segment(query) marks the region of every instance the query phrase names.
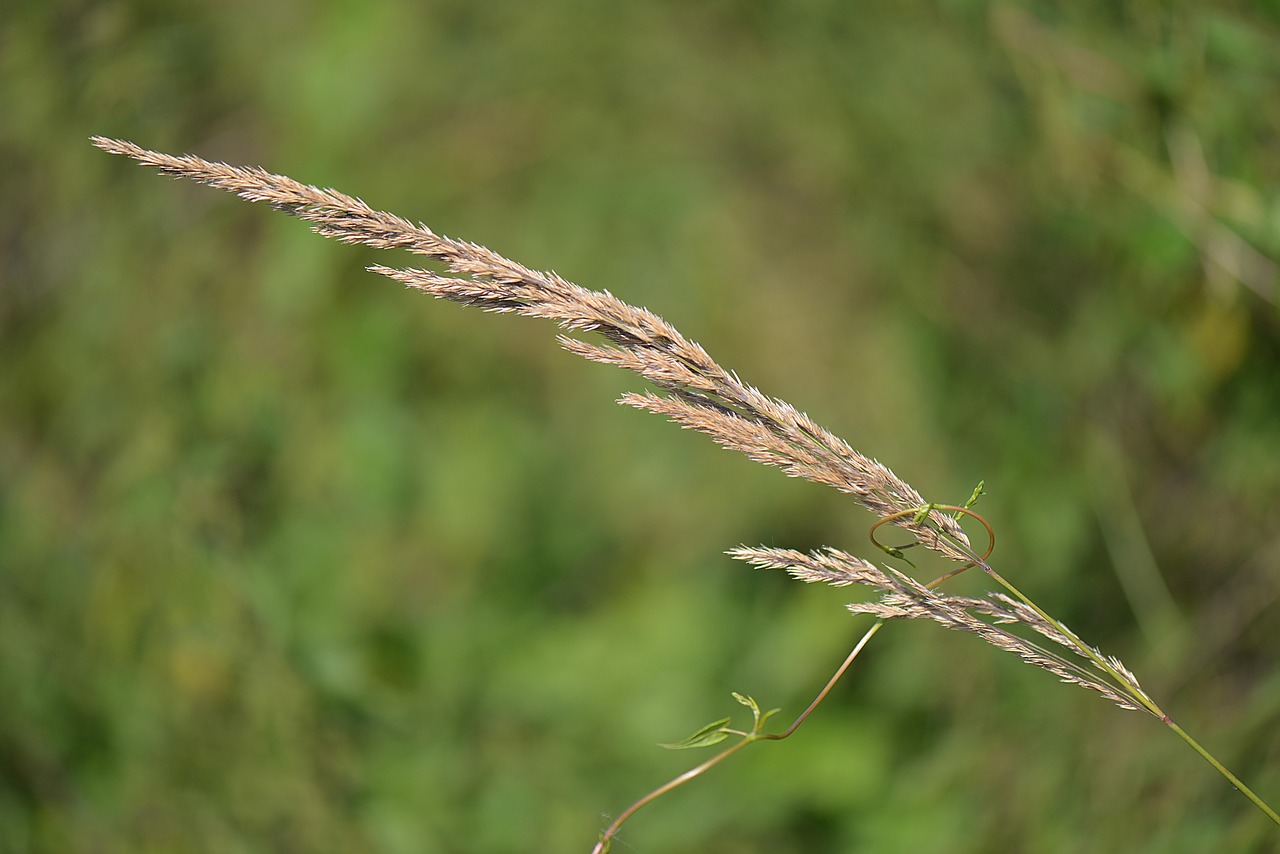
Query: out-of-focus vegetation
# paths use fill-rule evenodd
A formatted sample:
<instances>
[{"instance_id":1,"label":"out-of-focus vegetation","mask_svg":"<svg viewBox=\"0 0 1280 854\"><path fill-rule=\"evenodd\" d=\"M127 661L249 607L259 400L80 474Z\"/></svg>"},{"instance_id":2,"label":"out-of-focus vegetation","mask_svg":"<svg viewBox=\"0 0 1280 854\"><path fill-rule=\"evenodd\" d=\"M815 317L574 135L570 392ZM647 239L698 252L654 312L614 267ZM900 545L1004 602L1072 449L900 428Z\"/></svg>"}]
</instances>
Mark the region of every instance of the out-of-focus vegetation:
<instances>
[{"instance_id":1,"label":"out-of-focus vegetation","mask_svg":"<svg viewBox=\"0 0 1280 854\"><path fill-rule=\"evenodd\" d=\"M635 381L557 350L549 326L422 300L362 271L378 254L328 243L291 220L208 189L170 182L89 147L92 132L269 169L328 186L657 310L747 379L801 407L937 500L961 500L985 477L1000 571L1087 638L1126 660L1160 702L1273 805L1280 799L1280 95L1280 13L1273 4L702 2L18 2L0 10L0 847L17 852L586 851L608 818L692 759L655 748L732 709L731 689L798 713L865 626L842 611L843 594L751 571L721 554L737 542L866 550L870 517L842 495L784 477L610 400ZM638 815L614 850L645 852L1179 852L1275 850L1277 829L1162 727L928 624L884 630L835 695L791 742L757 748Z\"/></svg>"}]
</instances>

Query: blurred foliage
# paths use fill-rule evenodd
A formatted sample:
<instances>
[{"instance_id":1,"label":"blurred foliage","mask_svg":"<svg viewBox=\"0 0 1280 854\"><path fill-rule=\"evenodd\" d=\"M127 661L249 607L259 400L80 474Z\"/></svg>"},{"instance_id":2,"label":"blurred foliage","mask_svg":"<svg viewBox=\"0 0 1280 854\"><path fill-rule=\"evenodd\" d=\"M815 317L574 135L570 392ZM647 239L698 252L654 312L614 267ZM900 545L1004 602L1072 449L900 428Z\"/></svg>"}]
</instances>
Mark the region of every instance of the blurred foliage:
<instances>
[{"instance_id":1,"label":"blurred foliage","mask_svg":"<svg viewBox=\"0 0 1280 854\"><path fill-rule=\"evenodd\" d=\"M608 819L692 758L655 748L734 708L731 689L798 713L864 627L840 608L850 592L805 588L734 564L721 551L738 543L842 546L866 555L869 517L842 495L783 477L609 400L636 381L559 352L547 326L417 299L360 270L376 253L327 243L289 219L204 188L168 182L89 147L90 133L255 165L328 186L657 310L751 382L800 406L939 501L960 501L985 477L1000 570L1087 638L1125 659L1164 706L1272 804L1280 800L1280 453L1280 9L1269 3L698 2L90 2L15 0L0 10L0 695L0 850L17 852L586 851ZM834 696L791 742L754 749L637 815L614 850L646 852L1178 852L1275 850L1277 830L1160 726L926 624L883 631Z\"/></svg>"}]
</instances>

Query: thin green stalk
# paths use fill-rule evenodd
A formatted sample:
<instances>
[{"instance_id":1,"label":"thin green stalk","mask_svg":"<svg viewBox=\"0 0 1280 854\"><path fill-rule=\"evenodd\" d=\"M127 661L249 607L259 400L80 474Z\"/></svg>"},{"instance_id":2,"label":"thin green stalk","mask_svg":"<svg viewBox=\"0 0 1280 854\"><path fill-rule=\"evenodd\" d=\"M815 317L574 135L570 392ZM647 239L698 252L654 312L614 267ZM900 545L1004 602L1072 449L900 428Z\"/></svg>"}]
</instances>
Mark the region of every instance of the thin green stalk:
<instances>
[{"instance_id":1,"label":"thin green stalk","mask_svg":"<svg viewBox=\"0 0 1280 854\"><path fill-rule=\"evenodd\" d=\"M1117 688L1122 691L1172 730L1271 820L1280 827L1280 815L1182 728L1124 674L1119 671L1101 655L1078 638L1061 623L1047 613L987 563L970 552L969 556L974 563L1011 594L1060 631L1078 651L1111 677ZM964 551L968 551L963 544L957 543L957 547Z\"/></svg>"},{"instance_id":2,"label":"thin green stalk","mask_svg":"<svg viewBox=\"0 0 1280 854\"><path fill-rule=\"evenodd\" d=\"M785 731L773 734L760 732L759 727L763 722L758 715L752 733L722 728L721 732L741 736L741 740L702 763L676 777L637 800L619 815L601 835L591 854L608 854L612 840L625 822L641 808L678 787L694 779L740 750L757 741L780 741L792 735L829 694L870 640L886 622L881 619L867 630L813 701Z\"/></svg>"},{"instance_id":3,"label":"thin green stalk","mask_svg":"<svg viewBox=\"0 0 1280 854\"><path fill-rule=\"evenodd\" d=\"M1162 721L1177 734L1246 797L1272 820L1275 824L1280 825L1280 815L1223 765L1175 722L1166 715L1162 715Z\"/></svg>"},{"instance_id":4,"label":"thin green stalk","mask_svg":"<svg viewBox=\"0 0 1280 854\"><path fill-rule=\"evenodd\" d=\"M642 797L621 813L606 830L602 832L598 841L592 850L592 854L608 854L613 837L627 820L642 807L698 776L749 745L756 739L750 734L744 732L745 738L702 763L676 777Z\"/></svg>"}]
</instances>

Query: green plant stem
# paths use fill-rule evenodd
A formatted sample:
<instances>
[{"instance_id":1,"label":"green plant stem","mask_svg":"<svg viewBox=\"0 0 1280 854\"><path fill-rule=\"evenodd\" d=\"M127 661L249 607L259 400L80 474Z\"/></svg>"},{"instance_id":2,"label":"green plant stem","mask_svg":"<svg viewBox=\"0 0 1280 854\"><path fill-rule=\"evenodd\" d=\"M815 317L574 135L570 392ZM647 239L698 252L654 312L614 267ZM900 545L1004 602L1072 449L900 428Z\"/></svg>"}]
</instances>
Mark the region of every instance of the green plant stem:
<instances>
[{"instance_id":1,"label":"green plant stem","mask_svg":"<svg viewBox=\"0 0 1280 854\"><path fill-rule=\"evenodd\" d=\"M1204 748L1175 722L1166 715L1162 715L1162 721L1189 745L1258 808L1270 818L1275 824L1280 825L1280 815Z\"/></svg>"},{"instance_id":2,"label":"green plant stem","mask_svg":"<svg viewBox=\"0 0 1280 854\"><path fill-rule=\"evenodd\" d=\"M602 832L598 841L592 850L592 854L606 854L610 849L612 840L624 822L642 807L680 786L699 776L703 773L749 745L757 738L746 732L745 737L740 741L700 764L676 777L642 797L620 814L606 830Z\"/></svg>"},{"instance_id":3,"label":"green plant stem","mask_svg":"<svg viewBox=\"0 0 1280 854\"><path fill-rule=\"evenodd\" d=\"M983 560L970 554L975 564L1014 596L1063 633L1078 651L1111 677L1118 687L1143 708L1170 728L1272 821L1280 827L1280 815L1175 722L1128 677L1119 671L1099 653L1080 640L1061 623L1047 613ZM959 548L964 549L963 544L956 544Z\"/></svg>"},{"instance_id":4,"label":"green plant stem","mask_svg":"<svg viewBox=\"0 0 1280 854\"><path fill-rule=\"evenodd\" d=\"M826 697L870 640L881 628L886 623L882 619L868 629L833 675L825 686L806 709L796 719L787 729L780 733L768 734L762 734L758 735L758 740L778 741L790 737Z\"/></svg>"},{"instance_id":5,"label":"green plant stem","mask_svg":"<svg viewBox=\"0 0 1280 854\"><path fill-rule=\"evenodd\" d=\"M780 741L791 736L824 700L873 636L880 630L885 621L877 622L866 631L840 666L815 698L787 729L780 733L744 732L726 728L721 731L740 736L742 740L648 793L624 810L601 835L591 854L608 854L612 840L625 822L642 807L693 779L756 741Z\"/></svg>"}]
</instances>

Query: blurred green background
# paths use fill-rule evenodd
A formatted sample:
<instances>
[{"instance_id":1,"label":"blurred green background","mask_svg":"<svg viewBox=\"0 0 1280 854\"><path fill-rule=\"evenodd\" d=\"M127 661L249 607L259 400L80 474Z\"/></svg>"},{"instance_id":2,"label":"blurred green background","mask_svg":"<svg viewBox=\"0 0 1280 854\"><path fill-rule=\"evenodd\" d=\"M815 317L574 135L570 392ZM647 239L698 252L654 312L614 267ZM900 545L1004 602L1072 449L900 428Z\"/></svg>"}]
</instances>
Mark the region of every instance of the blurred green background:
<instances>
[{"instance_id":1,"label":"blurred green background","mask_svg":"<svg viewBox=\"0 0 1280 854\"><path fill-rule=\"evenodd\" d=\"M839 493L785 477L611 400L638 381L559 351L549 325L423 300L361 269L412 259L328 243L291 219L207 188L167 180L89 147L91 133L268 169L327 186L656 310L750 382L799 406L938 501L963 500L980 477L991 491L980 507L1000 533L995 565L1053 613L1136 671L1163 706L1271 803L1280 804L1280 149L1280 8L1275 3L687 2L17 2L0 11L0 844L3 852L583 852L629 802L700 758L657 748L734 709L733 689L797 714L866 626L841 608L856 592L803 586L732 562L722 551L738 543L843 547L868 557L869 515ZM1162 726L930 624L884 630L831 699L791 742L757 747L637 815L614 850L629 852L1256 852L1277 850L1280 832Z\"/></svg>"}]
</instances>

